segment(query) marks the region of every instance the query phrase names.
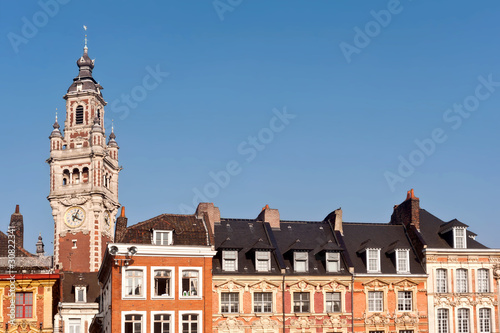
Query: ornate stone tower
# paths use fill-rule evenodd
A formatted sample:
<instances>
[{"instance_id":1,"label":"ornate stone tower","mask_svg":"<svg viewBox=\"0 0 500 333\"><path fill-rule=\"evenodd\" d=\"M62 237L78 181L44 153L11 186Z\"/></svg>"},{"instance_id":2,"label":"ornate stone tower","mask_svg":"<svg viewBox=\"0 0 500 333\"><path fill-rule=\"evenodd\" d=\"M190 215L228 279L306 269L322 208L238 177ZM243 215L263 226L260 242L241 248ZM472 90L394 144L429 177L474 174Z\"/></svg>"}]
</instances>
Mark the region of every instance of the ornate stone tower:
<instances>
[{"instance_id":1,"label":"ornate stone tower","mask_svg":"<svg viewBox=\"0 0 500 333\"><path fill-rule=\"evenodd\" d=\"M107 242L112 242L116 213L119 207L118 196L118 177L120 169L118 162L118 148L112 128L107 144L104 128L104 108L106 104L101 93L102 87L92 76L94 61L89 58L86 42L83 54L77 61L79 73L64 96L66 103L66 115L63 134L59 129L57 115L50 138L50 157L47 161L50 166L50 193L48 197L52 210L54 221L54 255L55 265L64 271L85 272L98 271Z\"/></svg>"}]
</instances>

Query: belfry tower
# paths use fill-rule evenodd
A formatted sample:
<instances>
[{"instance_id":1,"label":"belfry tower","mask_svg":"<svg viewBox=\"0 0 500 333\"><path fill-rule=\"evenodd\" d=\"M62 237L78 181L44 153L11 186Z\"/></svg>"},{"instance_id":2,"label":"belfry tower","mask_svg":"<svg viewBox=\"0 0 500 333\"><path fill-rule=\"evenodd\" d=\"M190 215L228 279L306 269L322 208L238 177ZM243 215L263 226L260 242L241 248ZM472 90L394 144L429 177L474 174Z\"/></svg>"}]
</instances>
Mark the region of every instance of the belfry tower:
<instances>
[{"instance_id":1,"label":"belfry tower","mask_svg":"<svg viewBox=\"0 0 500 333\"><path fill-rule=\"evenodd\" d=\"M101 91L102 87L92 76L94 62L88 55L87 41L85 37L84 53L77 61L79 72L64 96L66 103L66 115L63 132L60 131L57 115L50 138L50 158L46 161L50 166L50 193L48 197L52 210L54 221L54 258L56 267L64 271L83 272L94 272L99 270L106 243L113 241L116 212L120 206L118 200L118 179L120 168L118 162L118 148L112 128L107 144L104 127L105 103Z\"/></svg>"}]
</instances>

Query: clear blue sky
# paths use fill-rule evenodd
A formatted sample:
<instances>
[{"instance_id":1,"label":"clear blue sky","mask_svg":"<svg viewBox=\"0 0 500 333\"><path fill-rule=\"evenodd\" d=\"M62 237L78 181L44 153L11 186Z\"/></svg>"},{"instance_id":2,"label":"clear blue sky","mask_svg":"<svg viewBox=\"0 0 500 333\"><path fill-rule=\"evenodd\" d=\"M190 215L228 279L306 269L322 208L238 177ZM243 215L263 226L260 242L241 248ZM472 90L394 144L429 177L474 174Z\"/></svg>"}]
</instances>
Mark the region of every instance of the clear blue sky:
<instances>
[{"instance_id":1,"label":"clear blue sky","mask_svg":"<svg viewBox=\"0 0 500 333\"><path fill-rule=\"evenodd\" d=\"M498 41L500 6L498 1L471 2L402 0L399 4L391 1L216 1L147 1L135 2L44 0L40 1L2 2L0 10L3 118L0 127L1 174L0 211L1 230L5 231L16 203L24 215L27 249L34 251L37 234L41 231L48 251L52 251L53 222L48 201L48 173L49 139L56 108L65 110L63 96L77 73L76 61L83 52L83 24L88 26L89 55L96 59L94 76L105 89L107 125L113 118L120 151L120 203L126 206L131 225L163 213L194 212L193 201L196 189L220 208L223 217L255 218L266 203L279 210L283 220L321 220L331 211L342 206L345 222L388 222L394 205L404 200L408 189L414 188L422 207L446 221L457 217L479 235L477 240L499 249L499 149L500 61ZM215 185L210 174L226 169L229 162L232 173L228 184ZM150 70L163 72L156 87L154 80L146 79L150 90L145 90L143 82ZM284 110L295 117L282 122L273 118ZM453 111L453 105L466 103L471 111ZM414 141L427 142L422 149ZM127 105L126 95L135 95Z\"/></svg>"}]
</instances>

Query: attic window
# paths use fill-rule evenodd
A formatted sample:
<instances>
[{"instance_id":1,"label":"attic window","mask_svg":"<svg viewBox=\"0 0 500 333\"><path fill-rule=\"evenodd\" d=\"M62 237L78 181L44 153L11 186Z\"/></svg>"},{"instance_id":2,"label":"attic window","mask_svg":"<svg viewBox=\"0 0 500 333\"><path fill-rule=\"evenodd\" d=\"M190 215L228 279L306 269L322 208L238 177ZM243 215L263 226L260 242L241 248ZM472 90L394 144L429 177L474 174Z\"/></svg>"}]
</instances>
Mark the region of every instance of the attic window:
<instances>
[{"instance_id":1,"label":"attic window","mask_svg":"<svg viewBox=\"0 0 500 333\"><path fill-rule=\"evenodd\" d=\"M76 117L75 115L76 124L83 124L83 120L84 114L83 106L79 105L76 109Z\"/></svg>"},{"instance_id":2,"label":"attic window","mask_svg":"<svg viewBox=\"0 0 500 333\"><path fill-rule=\"evenodd\" d=\"M80 287L75 287L75 302L86 302L86 288L83 286L78 286Z\"/></svg>"},{"instance_id":3,"label":"attic window","mask_svg":"<svg viewBox=\"0 0 500 333\"><path fill-rule=\"evenodd\" d=\"M82 91L82 84L77 84L77 91Z\"/></svg>"},{"instance_id":4,"label":"attic window","mask_svg":"<svg viewBox=\"0 0 500 333\"><path fill-rule=\"evenodd\" d=\"M454 248L460 249L463 248L467 248L466 243L466 238L465 236L466 232L465 228L461 228L455 227L454 229L453 227L454 244Z\"/></svg>"},{"instance_id":5,"label":"attic window","mask_svg":"<svg viewBox=\"0 0 500 333\"><path fill-rule=\"evenodd\" d=\"M223 256L222 269L225 271L237 271L238 266L237 256L238 252L235 250L223 250L222 254Z\"/></svg>"},{"instance_id":6,"label":"attic window","mask_svg":"<svg viewBox=\"0 0 500 333\"><path fill-rule=\"evenodd\" d=\"M326 252L325 261L326 271L329 272L338 272L339 270L339 258L340 256L338 252Z\"/></svg>"},{"instance_id":7,"label":"attic window","mask_svg":"<svg viewBox=\"0 0 500 333\"><path fill-rule=\"evenodd\" d=\"M397 250L396 251L396 267L397 273L407 273L410 271L409 266L409 250L407 249L399 249Z\"/></svg>"},{"instance_id":8,"label":"attic window","mask_svg":"<svg viewBox=\"0 0 500 333\"><path fill-rule=\"evenodd\" d=\"M157 230L153 230L153 240L155 245L172 245L172 231Z\"/></svg>"},{"instance_id":9,"label":"attic window","mask_svg":"<svg viewBox=\"0 0 500 333\"><path fill-rule=\"evenodd\" d=\"M297 272L307 272L308 270L308 253L306 252L294 252L294 271Z\"/></svg>"},{"instance_id":10,"label":"attic window","mask_svg":"<svg viewBox=\"0 0 500 333\"><path fill-rule=\"evenodd\" d=\"M367 249L366 251L367 271L368 272L380 272L380 249Z\"/></svg>"},{"instance_id":11,"label":"attic window","mask_svg":"<svg viewBox=\"0 0 500 333\"><path fill-rule=\"evenodd\" d=\"M255 267L256 265L256 271L263 272L269 272L270 270L270 251L256 251L255 254L255 258L256 262Z\"/></svg>"}]
</instances>

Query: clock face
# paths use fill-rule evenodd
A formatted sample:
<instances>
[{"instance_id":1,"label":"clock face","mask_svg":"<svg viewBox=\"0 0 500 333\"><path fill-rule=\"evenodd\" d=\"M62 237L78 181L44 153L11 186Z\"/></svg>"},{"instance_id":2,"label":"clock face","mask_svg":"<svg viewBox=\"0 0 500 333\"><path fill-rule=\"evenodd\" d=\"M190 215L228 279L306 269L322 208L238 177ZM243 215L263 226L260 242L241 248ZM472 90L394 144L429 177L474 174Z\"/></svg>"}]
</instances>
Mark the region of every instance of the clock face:
<instances>
[{"instance_id":1,"label":"clock face","mask_svg":"<svg viewBox=\"0 0 500 333\"><path fill-rule=\"evenodd\" d=\"M82 207L75 206L68 209L65 214L64 219L66 225L71 228L76 228L82 225L85 219L85 212Z\"/></svg>"}]
</instances>

